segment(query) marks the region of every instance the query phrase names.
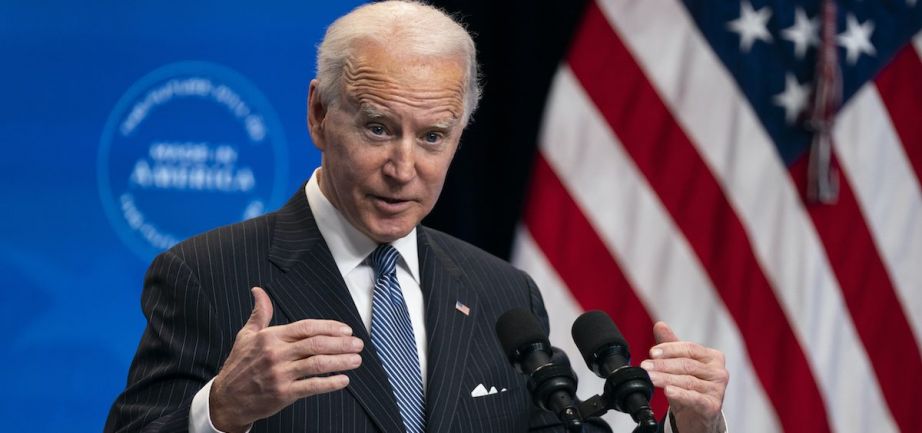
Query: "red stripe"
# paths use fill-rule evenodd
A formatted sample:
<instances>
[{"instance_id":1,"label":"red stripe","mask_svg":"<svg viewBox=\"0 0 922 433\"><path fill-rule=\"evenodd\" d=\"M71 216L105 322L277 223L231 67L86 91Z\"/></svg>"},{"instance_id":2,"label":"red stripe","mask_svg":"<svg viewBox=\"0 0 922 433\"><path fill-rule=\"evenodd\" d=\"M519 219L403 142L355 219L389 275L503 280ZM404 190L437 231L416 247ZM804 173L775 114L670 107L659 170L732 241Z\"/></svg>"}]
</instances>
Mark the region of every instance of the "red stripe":
<instances>
[{"instance_id":1,"label":"red stripe","mask_svg":"<svg viewBox=\"0 0 922 433\"><path fill-rule=\"evenodd\" d=\"M753 252L745 230L724 195L721 187L634 60L596 5L592 2L569 55L569 63L574 73L659 197L690 244L738 326L755 370L786 432L830 432L830 427L823 399L805 356L777 299Z\"/></svg>"},{"instance_id":2,"label":"red stripe","mask_svg":"<svg viewBox=\"0 0 922 433\"><path fill-rule=\"evenodd\" d=\"M922 182L922 123L919 119L922 114L922 62L912 44L908 44L879 74L875 81L879 92L909 161L915 172L918 182Z\"/></svg>"},{"instance_id":3,"label":"red stripe","mask_svg":"<svg viewBox=\"0 0 922 433\"><path fill-rule=\"evenodd\" d=\"M539 153L533 170L531 187L525 210L525 224L534 240L574 297L585 310L596 309L603 310L613 318L631 346L635 364L648 356L649 348L655 344L652 334L653 322L609 251L543 156ZM654 411L660 416L665 415L667 405L661 393L655 393L653 405Z\"/></svg>"},{"instance_id":4,"label":"red stripe","mask_svg":"<svg viewBox=\"0 0 922 433\"><path fill-rule=\"evenodd\" d=\"M835 273L857 332L873 365L874 371L890 410L901 431L913 431L917 423L913 411L919 389L922 389L922 359L909 323L869 230L862 215L848 180L840 168L838 201L832 205L811 205L807 209L824 246L830 265ZM806 191L808 158L804 157L791 167L791 174L800 191Z\"/></svg>"}]
</instances>

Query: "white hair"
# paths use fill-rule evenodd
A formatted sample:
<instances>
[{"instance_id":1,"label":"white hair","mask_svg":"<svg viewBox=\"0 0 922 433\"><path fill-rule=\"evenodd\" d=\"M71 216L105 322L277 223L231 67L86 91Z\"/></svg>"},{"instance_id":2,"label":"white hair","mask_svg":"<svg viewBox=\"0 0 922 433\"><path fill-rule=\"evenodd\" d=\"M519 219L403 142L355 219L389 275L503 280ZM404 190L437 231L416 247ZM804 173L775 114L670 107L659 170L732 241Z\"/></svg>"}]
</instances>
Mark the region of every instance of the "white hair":
<instances>
[{"instance_id":1,"label":"white hair","mask_svg":"<svg viewBox=\"0 0 922 433\"><path fill-rule=\"evenodd\" d=\"M324 104L329 106L339 100L343 87L341 81L344 67L356 48L354 42L361 40L370 40L386 46L398 46L406 52L419 56L448 57L454 56L466 62L464 109L461 123L466 125L477 106L481 94L474 42L469 34L460 23L442 11L430 5L414 1L385 1L361 6L331 23L318 49L317 58L317 74L319 95Z\"/></svg>"}]
</instances>

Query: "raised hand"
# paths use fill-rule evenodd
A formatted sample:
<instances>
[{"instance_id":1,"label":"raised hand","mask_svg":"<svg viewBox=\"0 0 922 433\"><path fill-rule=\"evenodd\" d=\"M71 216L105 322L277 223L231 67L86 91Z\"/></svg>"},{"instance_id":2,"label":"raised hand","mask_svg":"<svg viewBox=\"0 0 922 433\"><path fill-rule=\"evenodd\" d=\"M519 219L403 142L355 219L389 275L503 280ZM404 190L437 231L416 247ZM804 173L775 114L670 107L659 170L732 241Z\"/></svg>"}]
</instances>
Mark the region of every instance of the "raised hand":
<instances>
[{"instance_id":1,"label":"raised hand","mask_svg":"<svg viewBox=\"0 0 922 433\"><path fill-rule=\"evenodd\" d=\"M650 358L642 362L640 366L649 372L652 382L656 387L663 388L679 433L715 433L723 430L724 424L721 411L724 395L729 378L725 365L724 354L716 349L708 348L695 343L681 341L665 322L657 322L654 326L654 336L658 344L650 349Z\"/></svg>"},{"instance_id":2,"label":"raised hand","mask_svg":"<svg viewBox=\"0 0 922 433\"><path fill-rule=\"evenodd\" d=\"M271 301L263 289L255 286L252 290L255 305L250 318L238 333L231 351L223 367L214 380L209 398L210 415L213 425L220 430L230 433L245 431L254 421L271 416L301 398L345 388L349 382L348 376L337 372L354 369L361 364L362 340L352 336L352 328L340 322L327 320L304 320L280 326L268 327L274 310Z\"/></svg>"}]
</instances>

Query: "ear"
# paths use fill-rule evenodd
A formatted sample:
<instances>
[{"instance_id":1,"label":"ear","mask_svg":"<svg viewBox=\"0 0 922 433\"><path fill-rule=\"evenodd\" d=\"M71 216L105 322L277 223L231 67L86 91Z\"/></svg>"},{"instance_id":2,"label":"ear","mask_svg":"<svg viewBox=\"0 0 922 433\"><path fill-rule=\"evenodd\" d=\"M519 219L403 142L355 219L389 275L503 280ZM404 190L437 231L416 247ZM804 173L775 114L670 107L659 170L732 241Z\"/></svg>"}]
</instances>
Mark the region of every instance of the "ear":
<instances>
[{"instance_id":1,"label":"ear","mask_svg":"<svg viewBox=\"0 0 922 433\"><path fill-rule=\"evenodd\" d=\"M321 151L325 151L325 145L322 132L323 122L327 113L327 108L324 104L320 95L319 88L319 81L313 78L310 83L309 94L307 104L307 117L308 131L315 146Z\"/></svg>"}]
</instances>

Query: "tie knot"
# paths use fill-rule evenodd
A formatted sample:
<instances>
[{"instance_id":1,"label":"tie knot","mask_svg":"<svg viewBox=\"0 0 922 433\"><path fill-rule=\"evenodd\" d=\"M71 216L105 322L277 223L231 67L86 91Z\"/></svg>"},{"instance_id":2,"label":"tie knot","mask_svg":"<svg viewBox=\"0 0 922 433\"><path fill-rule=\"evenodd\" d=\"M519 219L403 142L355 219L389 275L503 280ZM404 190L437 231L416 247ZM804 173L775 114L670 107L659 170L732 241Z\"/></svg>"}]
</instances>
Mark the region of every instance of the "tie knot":
<instances>
[{"instance_id":1,"label":"tie knot","mask_svg":"<svg viewBox=\"0 0 922 433\"><path fill-rule=\"evenodd\" d=\"M374 270L376 276L391 274L395 272L397 258L399 257L399 252L394 247L389 244L381 244L370 254L369 258L370 264Z\"/></svg>"}]
</instances>

